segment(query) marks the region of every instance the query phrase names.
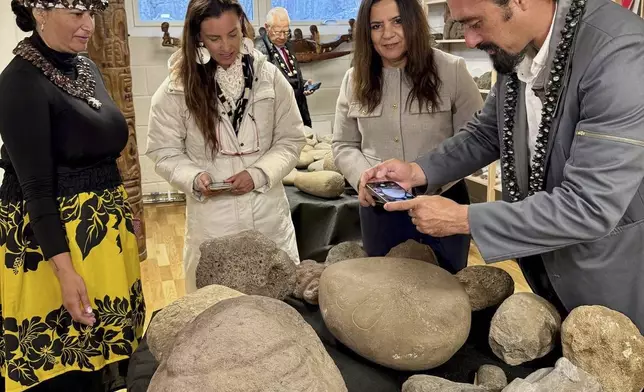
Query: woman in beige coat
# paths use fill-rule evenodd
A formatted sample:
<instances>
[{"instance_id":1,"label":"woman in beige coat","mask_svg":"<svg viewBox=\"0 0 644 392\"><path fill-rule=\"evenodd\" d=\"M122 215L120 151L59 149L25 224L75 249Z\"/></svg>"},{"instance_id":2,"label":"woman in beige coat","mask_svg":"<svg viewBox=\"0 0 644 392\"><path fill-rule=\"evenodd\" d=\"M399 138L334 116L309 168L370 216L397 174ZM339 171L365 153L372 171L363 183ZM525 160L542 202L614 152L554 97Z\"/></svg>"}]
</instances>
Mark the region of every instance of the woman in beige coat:
<instances>
[{"instance_id":1,"label":"woman in beige coat","mask_svg":"<svg viewBox=\"0 0 644 392\"><path fill-rule=\"evenodd\" d=\"M416 0L365 0L361 3L356 23L353 66L345 75L337 103L333 141L333 151L336 165L357 191L362 171L392 157L412 162L421 154L432 150L444 140L450 137L482 107L483 101L476 85L468 71L463 59L432 48L429 27L420 3ZM363 244L369 256L383 256L393 247L409 239L430 245L434 251L441 266L453 273L467 266L469 238L465 236L453 236L439 239L419 233L406 213L387 212L379 206L360 209ZM444 191L443 195L462 204L469 204L469 197L465 183L461 180Z\"/></svg>"},{"instance_id":2,"label":"woman in beige coat","mask_svg":"<svg viewBox=\"0 0 644 392\"><path fill-rule=\"evenodd\" d=\"M189 5L183 35L183 47L170 59L170 75L153 96L149 124L147 155L155 162L156 172L175 187L187 194L186 234L184 252L184 263L187 293L196 290L196 268L200 257L199 246L206 240L253 229L263 233L291 256L295 263L299 263L294 227L291 220L289 204L281 180L295 167L305 142L303 123L291 88L280 72L259 53L249 48L243 49L243 10L234 0L192 0ZM211 184L217 185L228 184L229 190L211 190Z\"/></svg>"}]
</instances>

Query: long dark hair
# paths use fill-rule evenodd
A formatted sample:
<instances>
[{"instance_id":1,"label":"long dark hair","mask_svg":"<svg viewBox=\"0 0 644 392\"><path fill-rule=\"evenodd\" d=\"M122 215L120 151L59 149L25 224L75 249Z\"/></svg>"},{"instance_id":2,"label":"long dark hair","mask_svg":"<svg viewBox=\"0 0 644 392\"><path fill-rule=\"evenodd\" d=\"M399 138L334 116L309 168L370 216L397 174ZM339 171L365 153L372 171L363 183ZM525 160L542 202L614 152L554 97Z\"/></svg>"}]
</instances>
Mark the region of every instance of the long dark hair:
<instances>
[{"instance_id":1,"label":"long dark hair","mask_svg":"<svg viewBox=\"0 0 644 392\"><path fill-rule=\"evenodd\" d=\"M406 104L408 109L414 98L418 103L420 110L423 106L434 109L439 105L438 93L441 83L438 73L431 44L432 40L428 23L425 17L425 13L418 0L396 0L402 22L407 48L405 74L412 86ZM353 82L353 97L364 107L371 111L382 101L382 73L383 63L372 42L371 37L370 15L372 6L381 0L362 0L355 25L354 37Z\"/></svg>"},{"instance_id":2,"label":"long dark hair","mask_svg":"<svg viewBox=\"0 0 644 392\"><path fill-rule=\"evenodd\" d=\"M182 39L181 56L178 67L178 76L184 86L185 101L190 114L203 135L214 156L218 147L216 128L219 118L218 106L219 102L214 76L217 64L214 59L205 65L197 64L197 52L201 23L206 19L212 17L220 17L224 12L231 11L235 12L242 22L246 17L242 7L236 0L191 0L187 8ZM246 35L245 23L241 23L242 29L242 36Z\"/></svg>"}]
</instances>

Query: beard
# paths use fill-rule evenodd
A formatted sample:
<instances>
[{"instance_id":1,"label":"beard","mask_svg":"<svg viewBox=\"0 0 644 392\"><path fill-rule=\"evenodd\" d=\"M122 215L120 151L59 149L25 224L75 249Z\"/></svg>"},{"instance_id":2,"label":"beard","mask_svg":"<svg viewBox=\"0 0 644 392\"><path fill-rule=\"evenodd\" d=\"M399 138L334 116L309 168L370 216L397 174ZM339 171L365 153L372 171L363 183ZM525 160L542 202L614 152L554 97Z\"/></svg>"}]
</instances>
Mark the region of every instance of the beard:
<instances>
[{"instance_id":1,"label":"beard","mask_svg":"<svg viewBox=\"0 0 644 392\"><path fill-rule=\"evenodd\" d=\"M512 73L525 57L526 49L517 54L510 53L491 43L480 43L476 48L485 51L493 51L495 54L489 54L490 58L492 61L494 69L501 74L508 74Z\"/></svg>"}]
</instances>

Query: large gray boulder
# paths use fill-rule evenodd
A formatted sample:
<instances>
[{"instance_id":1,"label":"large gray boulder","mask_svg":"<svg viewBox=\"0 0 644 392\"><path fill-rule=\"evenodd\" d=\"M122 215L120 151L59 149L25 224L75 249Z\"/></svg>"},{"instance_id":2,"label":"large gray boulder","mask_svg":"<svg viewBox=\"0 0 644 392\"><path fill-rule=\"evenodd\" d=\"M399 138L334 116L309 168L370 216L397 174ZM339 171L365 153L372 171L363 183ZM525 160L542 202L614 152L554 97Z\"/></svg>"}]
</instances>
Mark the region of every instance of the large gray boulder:
<instances>
[{"instance_id":1,"label":"large gray boulder","mask_svg":"<svg viewBox=\"0 0 644 392\"><path fill-rule=\"evenodd\" d=\"M471 322L471 310L468 297L461 285L450 273L429 263L417 260L379 257L346 260L328 266L321 275L319 289L319 304L326 326L336 338L361 356L386 367L401 370L422 370L437 367L449 360L465 342L469 334Z\"/></svg>"},{"instance_id":2,"label":"large gray boulder","mask_svg":"<svg viewBox=\"0 0 644 392\"><path fill-rule=\"evenodd\" d=\"M279 299L283 299L292 294L296 283L296 276L295 263L284 250L278 248L274 242L256 230L248 230L239 233L206 241L200 246L201 256L196 271L196 286L200 288L213 284L225 286L249 295L262 295Z\"/></svg>"},{"instance_id":3,"label":"large gray boulder","mask_svg":"<svg viewBox=\"0 0 644 392\"><path fill-rule=\"evenodd\" d=\"M154 374L148 390L152 392L204 392L209 391L242 392L256 391L269 392L346 392L347 390L340 372L310 325L306 323L297 311L282 301L262 296L242 296L222 301L204 311L177 336L172 351Z\"/></svg>"},{"instance_id":4,"label":"large gray boulder","mask_svg":"<svg viewBox=\"0 0 644 392\"><path fill-rule=\"evenodd\" d=\"M216 285L209 285L194 292L180 298L160 310L150 322L148 329L146 331L146 338L150 351L159 363L169 354L174 342L177 334L200 314L204 311L222 300L243 295L242 293L224 286Z\"/></svg>"},{"instance_id":5,"label":"large gray boulder","mask_svg":"<svg viewBox=\"0 0 644 392\"><path fill-rule=\"evenodd\" d=\"M578 367L595 376L602 385L605 392L639 392L644 386L644 338L640 333L637 327L628 317L621 313L602 306L581 306L572 310L562 325L562 341L563 355Z\"/></svg>"}]
</instances>

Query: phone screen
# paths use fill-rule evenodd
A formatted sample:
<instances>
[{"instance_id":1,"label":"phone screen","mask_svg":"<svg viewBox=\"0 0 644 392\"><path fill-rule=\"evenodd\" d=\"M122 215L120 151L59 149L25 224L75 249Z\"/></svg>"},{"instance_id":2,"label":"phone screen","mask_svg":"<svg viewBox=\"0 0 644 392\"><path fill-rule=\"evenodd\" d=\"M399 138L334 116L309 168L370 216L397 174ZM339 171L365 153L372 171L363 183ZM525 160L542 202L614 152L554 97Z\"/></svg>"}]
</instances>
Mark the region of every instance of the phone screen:
<instances>
[{"instance_id":1,"label":"phone screen","mask_svg":"<svg viewBox=\"0 0 644 392\"><path fill-rule=\"evenodd\" d=\"M390 202L409 200L415 197L395 182L386 181L388 182L371 183L367 184L367 188L371 190L371 191L380 201L385 203Z\"/></svg>"}]
</instances>

